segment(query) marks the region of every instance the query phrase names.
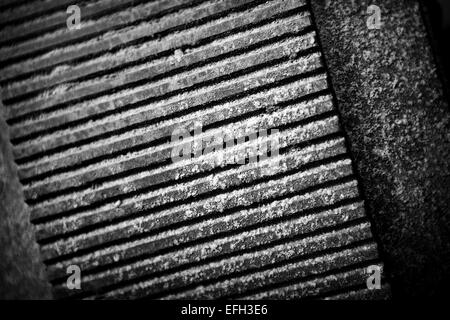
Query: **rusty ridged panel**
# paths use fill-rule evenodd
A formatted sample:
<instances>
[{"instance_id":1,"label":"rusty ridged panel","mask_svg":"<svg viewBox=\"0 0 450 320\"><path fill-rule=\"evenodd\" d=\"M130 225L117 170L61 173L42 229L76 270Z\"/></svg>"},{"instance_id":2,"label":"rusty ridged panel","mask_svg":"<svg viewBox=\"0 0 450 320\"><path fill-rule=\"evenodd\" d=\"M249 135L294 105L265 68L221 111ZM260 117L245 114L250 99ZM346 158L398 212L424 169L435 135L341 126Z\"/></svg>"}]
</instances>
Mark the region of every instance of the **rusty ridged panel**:
<instances>
[{"instance_id":1,"label":"rusty ridged panel","mask_svg":"<svg viewBox=\"0 0 450 320\"><path fill-rule=\"evenodd\" d=\"M0 5L5 8L0 47L2 97L19 175L55 296L61 298L138 298L145 297L171 299L204 298L382 298L389 296L389 285L375 293L366 289L366 266L382 265L371 232L333 97L316 30L307 0L270 1L248 0L195 1L191 0L163 1L98 0L80 4L83 24L80 30L65 29L65 1L47 0L13 4L5 0ZM204 147L210 147L217 135L226 132L239 138L262 129L279 129L278 133L178 163L171 160L171 133L181 126L193 132L195 120L202 122ZM280 154L255 163L232 165L216 160L239 154L255 143L263 143L275 139L279 140ZM68 290L65 285L66 268L77 264L82 270L82 291Z\"/></svg>"}]
</instances>

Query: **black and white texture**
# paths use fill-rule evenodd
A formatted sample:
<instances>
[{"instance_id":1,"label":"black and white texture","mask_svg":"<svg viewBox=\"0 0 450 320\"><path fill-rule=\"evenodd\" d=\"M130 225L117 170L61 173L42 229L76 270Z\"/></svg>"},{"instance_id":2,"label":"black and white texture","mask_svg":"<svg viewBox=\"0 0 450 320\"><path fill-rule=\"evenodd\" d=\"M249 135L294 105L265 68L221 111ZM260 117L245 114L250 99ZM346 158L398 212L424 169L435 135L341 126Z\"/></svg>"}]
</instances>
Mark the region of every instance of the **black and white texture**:
<instances>
[{"instance_id":1,"label":"black and white texture","mask_svg":"<svg viewBox=\"0 0 450 320\"><path fill-rule=\"evenodd\" d=\"M448 276L448 163L448 110L417 1L386 1L381 4L383 24L380 29L368 30L365 15L349 1L269 0L154 1L100 0L80 3L81 28L70 30L66 25L68 1L49 0L0 4L0 81L3 106L2 148L10 167L4 185L16 180L14 192L24 196L4 199L5 230L16 230L8 222L20 204L24 207L20 217L27 240L0 243L6 266L16 258L7 254L16 247L25 247L20 268L2 268L1 279L21 279L24 268L34 271L36 286L56 298L160 298L164 299L241 298L268 299L278 298L383 299L395 295L438 295ZM223 131L239 138L262 129L279 129L271 137L259 137L257 143L276 138L279 142L279 154L256 163L226 164L225 154L237 154L255 142L246 140L230 148L178 162L172 161L171 133L181 127L193 132L195 122L202 122L204 147L209 147ZM367 267L376 265L383 269L382 287L373 291L367 288ZM67 288L67 269L74 265L81 269L81 290ZM30 298L32 294L18 293L4 296Z\"/></svg>"}]
</instances>

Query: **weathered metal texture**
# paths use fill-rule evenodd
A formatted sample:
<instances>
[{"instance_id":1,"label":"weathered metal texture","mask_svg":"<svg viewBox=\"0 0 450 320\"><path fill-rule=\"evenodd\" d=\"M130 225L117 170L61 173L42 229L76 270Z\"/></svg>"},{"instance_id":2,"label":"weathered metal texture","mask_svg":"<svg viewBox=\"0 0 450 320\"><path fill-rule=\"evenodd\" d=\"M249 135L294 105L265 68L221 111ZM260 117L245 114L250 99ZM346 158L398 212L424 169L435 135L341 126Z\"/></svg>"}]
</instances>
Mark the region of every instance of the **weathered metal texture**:
<instances>
[{"instance_id":1,"label":"weathered metal texture","mask_svg":"<svg viewBox=\"0 0 450 320\"><path fill-rule=\"evenodd\" d=\"M358 187L358 181L339 119L316 30L307 1L297 0L275 1L158 1L139 4L112 12L103 9L110 2L98 0L90 9L81 7L83 25L80 30L69 31L56 22L61 15L57 11L26 23L48 32L44 35L32 35L21 25L8 27L22 40L0 49L0 82L18 173L54 294L58 298L299 298L306 297L329 298L350 297L385 298L391 294L388 283L376 293L367 290L367 265L382 265ZM280 129L279 133L257 140L280 139L280 156L242 165L226 165L226 153L236 154L254 142L248 141L229 149L176 163L171 162L170 134L180 126L193 130L194 121L202 121L205 141L224 132L237 137L263 129ZM67 290L66 269L77 264L82 270L82 290ZM96 19L83 22L84 11ZM32 11L37 9L32 3L24 5Z\"/></svg>"}]
</instances>

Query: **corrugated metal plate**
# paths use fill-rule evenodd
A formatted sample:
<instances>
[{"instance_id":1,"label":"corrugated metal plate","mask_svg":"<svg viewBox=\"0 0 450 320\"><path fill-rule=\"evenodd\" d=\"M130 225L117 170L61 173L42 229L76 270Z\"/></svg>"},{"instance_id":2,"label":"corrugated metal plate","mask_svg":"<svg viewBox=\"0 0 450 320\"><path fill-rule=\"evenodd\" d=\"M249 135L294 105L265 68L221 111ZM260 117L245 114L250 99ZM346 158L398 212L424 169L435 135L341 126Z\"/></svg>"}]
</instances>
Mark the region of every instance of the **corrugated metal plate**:
<instances>
[{"instance_id":1,"label":"corrugated metal plate","mask_svg":"<svg viewBox=\"0 0 450 320\"><path fill-rule=\"evenodd\" d=\"M9 125L14 154L41 250L56 297L101 298L217 298L386 297L389 293L388 285L376 294L366 289L367 265L381 265L365 212L352 162L339 119L313 19L307 1L292 0L278 1L113 1L101 0L81 3L82 28L78 30L65 29L65 1L46 0L14 5L5 2L2 36L0 80L5 116ZM255 142L245 140L236 146L180 162L171 161L171 133L181 126L192 131L196 122L203 124L204 148L211 147L212 139L225 132L239 138L262 129L278 129L279 133L259 137L258 143L278 139L280 146L279 155L239 165L216 161L238 153ZM82 290L67 290L66 270L69 265L78 265L82 271Z\"/></svg>"}]
</instances>

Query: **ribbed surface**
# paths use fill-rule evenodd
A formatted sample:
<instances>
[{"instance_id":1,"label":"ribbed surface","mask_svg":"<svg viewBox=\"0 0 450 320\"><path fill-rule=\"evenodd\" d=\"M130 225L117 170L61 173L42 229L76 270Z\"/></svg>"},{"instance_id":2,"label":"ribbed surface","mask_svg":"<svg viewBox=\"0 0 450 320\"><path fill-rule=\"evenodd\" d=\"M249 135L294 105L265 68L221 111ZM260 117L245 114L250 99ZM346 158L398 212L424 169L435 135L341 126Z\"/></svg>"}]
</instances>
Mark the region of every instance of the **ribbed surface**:
<instances>
[{"instance_id":1,"label":"ribbed surface","mask_svg":"<svg viewBox=\"0 0 450 320\"><path fill-rule=\"evenodd\" d=\"M366 290L366 266L380 263L333 100L315 28L306 0L264 1L245 0L197 1L190 0L161 1L101 0L81 3L82 29L70 31L65 26L67 1L5 2L0 2L0 51L2 96L20 177L56 297L109 298L214 298L385 297L390 291L385 288L376 294ZM225 132L239 138L262 129L279 129L279 132L189 160L172 163L170 136L180 126L193 130L194 120L203 123L204 148L211 147L216 136ZM275 139L280 142L280 155L253 163L228 165L226 159L230 156L237 156L254 144L258 145ZM65 285L66 268L74 264L80 266L82 273L82 290L68 290Z\"/></svg>"}]
</instances>

